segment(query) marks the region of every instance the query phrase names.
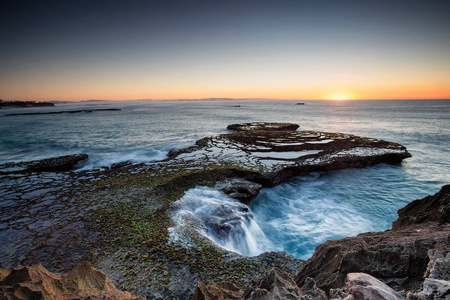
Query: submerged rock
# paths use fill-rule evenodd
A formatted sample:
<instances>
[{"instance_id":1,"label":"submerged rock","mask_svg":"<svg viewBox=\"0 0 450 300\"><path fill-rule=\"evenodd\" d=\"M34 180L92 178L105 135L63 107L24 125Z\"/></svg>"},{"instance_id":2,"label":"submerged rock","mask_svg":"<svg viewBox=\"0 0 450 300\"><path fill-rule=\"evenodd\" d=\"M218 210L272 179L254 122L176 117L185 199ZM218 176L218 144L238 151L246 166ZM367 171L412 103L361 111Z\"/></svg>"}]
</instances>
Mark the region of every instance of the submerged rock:
<instances>
[{"instance_id":1,"label":"submerged rock","mask_svg":"<svg viewBox=\"0 0 450 300\"><path fill-rule=\"evenodd\" d=\"M88 159L88 154L74 154L72 155L68 155L32 161L13 163L6 163L0 165L0 174L18 173L41 172L47 172L68 171L72 169L75 165L81 161Z\"/></svg>"},{"instance_id":2,"label":"submerged rock","mask_svg":"<svg viewBox=\"0 0 450 300\"><path fill-rule=\"evenodd\" d=\"M67 274L56 274L50 272L40 264L29 267L24 267L20 266L12 270L1 270L0 274L3 274L0 284L1 289L0 296L1 299L90 299L115 299L119 300L134 299L146 299L146 296L138 298L133 296L129 293L118 290L104 273L94 268L87 262L85 262L76 267L73 271Z\"/></svg>"},{"instance_id":3,"label":"submerged rock","mask_svg":"<svg viewBox=\"0 0 450 300\"><path fill-rule=\"evenodd\" d=\"M360 234L355 237L349 237L338 240L328 241L318 246L314 254L307 262L304 268L298 274L295 281L301 287L309 276L314 279L319 287L329 293L330 289L343 287L348 273L361 272L369 274L384 282L398 291L403 290L414 292L420 290L429 260L427 253L437 245L450 243L450 226L448 218L442 225L436 220L431 219L427 222L402 226L398 225L395 229L382 232L366 233ZM423 204L421 201L432 203L436 202L440 203L449 196L450 192L449 186L444 186L439 193L431 197L426 197L418 202L422 208L432 206ZM443 209L439 205L434 205L432 210L427 211L432 215Z\"/></svg>"}]
</instances>

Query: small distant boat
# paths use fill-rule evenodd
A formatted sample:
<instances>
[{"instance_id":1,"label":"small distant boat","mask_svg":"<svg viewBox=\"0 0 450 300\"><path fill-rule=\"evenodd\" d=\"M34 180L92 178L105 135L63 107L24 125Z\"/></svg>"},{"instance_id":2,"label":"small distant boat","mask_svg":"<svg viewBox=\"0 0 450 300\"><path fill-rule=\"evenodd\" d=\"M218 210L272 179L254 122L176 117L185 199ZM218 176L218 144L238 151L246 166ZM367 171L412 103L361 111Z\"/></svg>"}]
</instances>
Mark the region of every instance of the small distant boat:
<instances>
[{"instance_id":1,"label":"small distant boat","mask_svg":"<svg viewBox=\"0 0 450 300\"><path fill-rule=\"evenodd\" d=\"M305 103L303 102L300 102L296 103L296 105L305 105Z\"/></svg>"}]
</instances>

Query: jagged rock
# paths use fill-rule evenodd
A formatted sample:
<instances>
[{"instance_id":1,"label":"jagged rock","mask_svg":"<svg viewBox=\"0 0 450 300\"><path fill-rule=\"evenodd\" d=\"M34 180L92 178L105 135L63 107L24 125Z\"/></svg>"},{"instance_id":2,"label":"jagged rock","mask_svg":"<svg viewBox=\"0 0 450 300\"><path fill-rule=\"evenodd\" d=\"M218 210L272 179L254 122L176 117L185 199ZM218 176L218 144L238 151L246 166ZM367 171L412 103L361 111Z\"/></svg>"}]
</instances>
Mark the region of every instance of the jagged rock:
<instances>
[{"instance_id":1,"label":"jagged rock","mask_svg":"<svg viewBox=\"0 0 450 300\"><path fill-rule=\"evenodd\" d=\"M85 262L76 267L73 271L67 274L59 274L51 273L40 264L29 267L20 266L8 272L8 270L2 270L0 274L7 274L0 283L1 290L0 295L1 299L81 299L115 299L119 300L134 299L146 299L146 297L137 298L126 292L116 289L110 279L102 272L94 268L87 262Z\"/></svg>"},{"instance_id":2,"label":"jagged rock","mask_svg":"<svg viewBox=\"0 0 450 300\"><path fill-rule=\"evenodd\" d=\"M247 288L242 299L255 299L300 299L302 295L299 287L295 283L291 277L286 273L281 271L274 268L268 273L263 277L257 280L252 282Z\"/></svg>"},{"instance_id":3,"label":"jagged rock","mask_svg":"<svg viewBox=\"0 0 450 300\"><path fill-rule=\"evenodd\" d=\"M338 240L328 241L318 246L314 254L307 262L305 266L296 277L296 281L299 286L303 285L307 277L313 278L319 287L328 293L331 288L340 288L344 286L345 279L348 273L362 272L372 275L397 290L416 291L420 289L429 259L427 251L439 244L448 244L450 240L450 225L447 219L447 223L440 225L436 222L414 224L382 232L364 233L354 237L350 237ZM431 201L448 197L450 190L445 187L434 196L423 198ZM439 205L434 207L439 210Z\"/></svg>"},{"instance_id":4,"label":"jagged rock","mask_svg":"<svg viewBox=\"0 0 450 300\"><path fill-rule=\"evenodd\" d=\"M429 222L437 222L440 224L448 223L450 220L450 185L444 185L440 192L432 196L428 196L422 199L416 200L410 203L406 206L398 211L399 218L393 223L392 228L395 229L403 227L407 225Z\"/></svg>"},{"instance_id":5,"label":"jagged rock","mask_svg":"<svg viewBox=\"0 0 450 300\"><path fill-rule=\"evenodd\" d=\"M400 300L404 299L401 294L395 291L385 284L377 279L367 274L363 273L349 273L347 276L347 283L346 281L347 292L356 300L374 299L375 300Z\"/></svg>"},{"instance_id":6,"label":"jagged rock","mask_svg":"<svg viewBox=\"0 0 450 300\"><path fill-rule=\"evenodd\" d=\"M243 292L235 285L229 282L220 282L212 284L207 286L203 283L199 282L190 300L211 300L234 299L239 299L243 296Z\"/></svg>"},{"instance_id":7,"label":"jagged rock","mask_svg":"<svg viewBox=\"0 0 450 300\"><path fill-rule=\"evenodd\" d=\"M254 122L252 123L248 123L232 124L227 126L227 129L237 131L263 130L268 131L294 131L298 129L300 125L289 123L272 123L258 122Z\"/></svg>"},{"instance_id":8,"label":"jagged rock","mask_svg":"<svg viewBox=\"0 0 450 300\"><path fill-rule=\"evenodd\" d=\"M316 282L311 278L306 278L306 279L302 288L302 292L304 300L326 300L328 299L325 292L317 287Z\"/></svg>"},{"instance_id":9,"label":"jagged rock","mask_svg":"<svg viewBox=\"0 0 450 300\"><path fill-rule=\"evenodd\" d=\"M262 188L261 184L256 183L245 180L233 180L224 187L222 191L229 196L245 204L249 204L259 193Z\"/></svg>"},{"instance_id":10,"label":"jagged rock","mask_svg":"<svg viewBox=\"0 0 450 300\"><path fill-rule=\"evenodd\" d=\"M72 169L76 164L88 158L88 154L75 154L71 155L68 155L26 162L10 163L0 164L0 174L15 173L42 172L51 172L68 171Z\"/></svg>"},{"instance_id":11,"label":"jagged rock","mask_svg":"<svg viewBox=\"0 0 450 300\"><path fill-rule=\"evenodd\" d=\"M443 299L450 299L450 244L442 244L437 246L436 249L429 250L428 253L430 259L427 270L424 277L423 290L417 294L408 293L407 298L409 300Z\"/></svg>"}]
</instances>

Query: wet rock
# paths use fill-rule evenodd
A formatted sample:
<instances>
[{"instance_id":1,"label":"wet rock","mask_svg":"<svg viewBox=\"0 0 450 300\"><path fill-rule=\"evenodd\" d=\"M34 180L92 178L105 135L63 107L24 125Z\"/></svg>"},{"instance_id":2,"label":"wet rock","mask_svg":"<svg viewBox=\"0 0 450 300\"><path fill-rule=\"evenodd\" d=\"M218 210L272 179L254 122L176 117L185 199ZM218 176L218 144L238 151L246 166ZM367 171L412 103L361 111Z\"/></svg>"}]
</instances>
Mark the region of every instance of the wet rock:
<instances>
[{"instance_id":1,"label":"wet rock","mask_svg":"<svg viewBox=\"0 0 450 300\"><path fill-rule=\"evenodd\" d=\"M131 165L133 162L129 160L127 160L127 161L115 163L111 165L111 169L116 169Z\"/></svg>"},{"instance_id":2,"label":"wet rock","mask_svg":"<svg viewBox=\"0 0 450 300\"><path fill-rule=\"evenodd\" d=\"M203 283L199 282L190 300L208 300L231 299L241 299L243 293L237 286L232 283L228 282L220 282L212 284L207 286Z\"/></svg>"},{"instance_id":3,"label":"wet rock","mask_svg":"<svg viewBox=\"0 0 450 300\"><path fill-rule=\"evenodd\" d=\"M429 222L409 225L382 232L364 233L357 236L326 242L318 246L314 254L295 278L297 283L301 287L309 276L317 282L318 287L329 293L330 289L343 287L347 274L359 272L370 274L398 291L403 290L414 292L420 290L428 263L428 251L441 244L450 244L450 225L448 221L443 225L436 222ZM429 201L448 197L450 191L446 186L439 193L432 197L423 198ZM440 206L433 206L438 211Z\"/></svg>"},{"instance_id":4,"label":"wet rock","mask_svg":"<svg viewBox=\"0 0 450 300\"><path fill-rule=\"evenodd\" d=\"M10 271L8 275L0 282L1 291L0 298L5 299L98 299L147 299L144 297L138 298L133 296L129 293L116 289L110 279L102 272L92 267L89 263L86 262L81 264L71 272L67 274L57 274L49 272L40 264L30 267L24 267L20 266ZM6 272L3 269L2 273Z\"/></svg>"},{"instance_id":5,"label":"wet rock","mask_svg":"<svg viewBox=\"0 0 450 300\"><path fill-rule=\"evenodd\" d=\"M430 222L437 222L440 224L448 223L450 219L450 185L444 185L440 192L432 196L428 196L422 199L416 200L410 203L406 206L398 211L399 218L393 223L392 228L395 229L407 226L408 225Z\"/></svg>"},{"instance_id":6,"label":"wet rock","mask_svg":"<svg viewBox=\"0 0 450 300\"><path fill-rule=\"evenodd\" d=\"M295 176L304 176L314 172L319 172L350 168L361 168L381 163L396 164L411 156L404 146L395 143L345 134L308 131L264 130L245 130L232 133L201 139L194 146L183 149L174 149L169 152L169 158L166 162L172 164L180 163L186 168L204 162L205 165L212 164L227 166L228 170L233 171L232 177L237 177L269 187L273 186ZM257 123L263 128L265 123Z\"/></svg>"},{"instance_id":7,"label":"wet rock","mask_svg":"<svg viewBox=\"0 0 450 300\"><path fill-rule=\"evenodd\" d=\"M395 291L385 284L377 279L367 274L361 273L349 273L347 276L347 280L346 285L348 293L356 300L374 299L381 300L401 300L405 298L400 294Z\"/></svg>"},{"instance_id":8,"label":"wet rock","mask_svg":"<svg viewBox=\"0 0 450 300\"><path fill-rule=\"evenodd\" d=\"M252 123L248 123L232 124L227 126L227 129L235 131L247 131L254 130L275 131L294 131L298 129L300 125L289 123L272 123L258 122L254 122Z\"/></svg>"},{"instance_id":9,"label":"wet rock","mask_svg":"<svg viewBox=\"0 0 450 300\"><path fill-rule=\"evenodd\" d=\"M299 287L295 284L294 280L288 274L277 269L273 268L263 277L257 280L252 282L247 288L242 299L300 299L301 295L301 291Z\"/></svg>"},{"instance_id":10,"label":"wet rock","mask_svg":"<svg viewBox=\"0 0 450 300\"><path fill-rule=\"evenodd\" d=\"M257 196L262 188L261 184L256 183L245 180L233 180L224 187L222 189L223 192L229 196L245 204L250 204L253 199Z\"/></svg>"},{"instance_id":11,"label":"wet rock","mask_svg":"<svg viewBox=\"0 0 450 300\"><path fill-rule=\"evenodd\" d=\"M72 169L75 165L81 161L88 159L88 154L74 154L72 155L68 155L26 162L10 163L0 164L0 174L19 173L42 172L49 172L68 171Z\"/></svg>"}]
</instances>

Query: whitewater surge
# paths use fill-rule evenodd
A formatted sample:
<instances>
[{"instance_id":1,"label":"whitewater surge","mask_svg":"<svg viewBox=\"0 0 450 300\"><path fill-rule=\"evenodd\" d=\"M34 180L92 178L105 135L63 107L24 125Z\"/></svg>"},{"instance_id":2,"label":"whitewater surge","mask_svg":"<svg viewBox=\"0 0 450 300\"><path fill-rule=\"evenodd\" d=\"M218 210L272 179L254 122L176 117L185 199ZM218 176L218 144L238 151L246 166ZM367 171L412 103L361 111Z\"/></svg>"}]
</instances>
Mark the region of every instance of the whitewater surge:
<instances>
[{"instance_id":1,"label":"whitewater surge","mask_svg":"<svg viewBox=\"0 0 450 300\"><path fill-rule=\"evenodd\" d=\"M207 237L220 246L228 250L247 256L255 256L275 248L265 235L251 213L249 207L227 196L219 190L206 187L197 187L187 191L183 197L174 203L175 212L173 218L179 226L183 226L188 222L192 224L193 219L196 224L194 225L201 234ZM177 231L172 229L172 234Z\"/></svg>"}]
</instances>

